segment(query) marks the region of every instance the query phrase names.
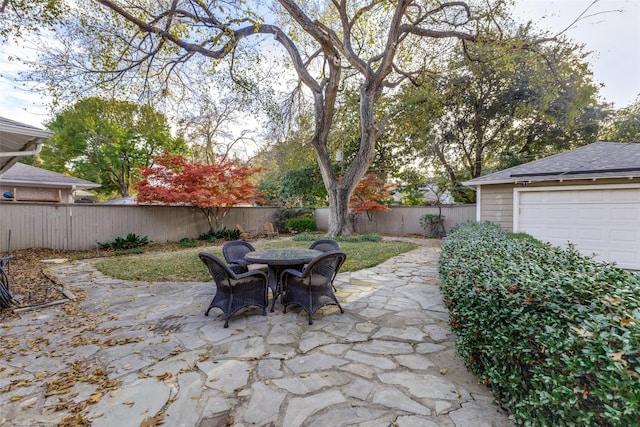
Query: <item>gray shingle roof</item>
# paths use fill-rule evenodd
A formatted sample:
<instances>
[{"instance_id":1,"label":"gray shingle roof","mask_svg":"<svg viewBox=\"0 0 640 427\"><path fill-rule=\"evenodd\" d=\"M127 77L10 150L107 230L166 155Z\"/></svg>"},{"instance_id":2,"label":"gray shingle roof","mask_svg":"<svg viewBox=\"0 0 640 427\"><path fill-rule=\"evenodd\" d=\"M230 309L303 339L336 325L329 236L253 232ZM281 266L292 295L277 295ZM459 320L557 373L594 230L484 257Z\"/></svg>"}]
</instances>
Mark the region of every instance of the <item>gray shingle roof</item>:
<instances>
[{"instance_id":1,"label":"gray shingle roof","mask_svg":"<svg viewBox=\"0 0 640 427\"><path fill-rule=\"evenodd\" d=\"M474 179L463 183L465 185L473 186L489 184L568 180L602 178L621 178L640 177L640 143L624 143L596 142L586 146L551 156Z\"/></svg>"},{"instance_id":2,"label":"gray shingle roof","mask_svg":"<svg viewBox=\"0 0 640 427\"><path fill-rule=\"evenodd\" d=\"M74 185L76 189L92 188L99 187L101 185L92 182L39 168L20 163L16 163L6 171L0 175L0 183L4 184L20 186L31 186L72 188Z\"/></svg>"}]
</instances>

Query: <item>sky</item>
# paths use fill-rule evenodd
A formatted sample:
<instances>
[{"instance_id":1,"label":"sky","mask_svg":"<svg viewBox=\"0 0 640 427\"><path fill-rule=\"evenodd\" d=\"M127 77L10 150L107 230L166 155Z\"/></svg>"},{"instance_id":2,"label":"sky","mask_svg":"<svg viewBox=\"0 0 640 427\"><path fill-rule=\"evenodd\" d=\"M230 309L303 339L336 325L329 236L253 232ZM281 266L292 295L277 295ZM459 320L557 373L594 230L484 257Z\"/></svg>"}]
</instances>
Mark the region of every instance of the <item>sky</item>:
<instances>
[{"instance_id":1,"label":"sky","mask_svg":"<svg viewBox=\"0 0 640 427\"><path fill-rule=\"evenodd\" d=\"M515 15L524 21L531 19L538 28L555 33L565 29L591 4L595 3L583 19L571 27L565 34L575 42L585 45L585 50L593 53L588 57L594 76L594 82L603 84L600 94L604 101L613 103L616 109L630 105L640 94L640 0L516 0ZM12 51L10 47L0 45L0 116L43 128L43 123L51 119L47 109L48 99L23 89L13 81L24 68L20 63L8 60Z\"/></svg>"}]
</instances>

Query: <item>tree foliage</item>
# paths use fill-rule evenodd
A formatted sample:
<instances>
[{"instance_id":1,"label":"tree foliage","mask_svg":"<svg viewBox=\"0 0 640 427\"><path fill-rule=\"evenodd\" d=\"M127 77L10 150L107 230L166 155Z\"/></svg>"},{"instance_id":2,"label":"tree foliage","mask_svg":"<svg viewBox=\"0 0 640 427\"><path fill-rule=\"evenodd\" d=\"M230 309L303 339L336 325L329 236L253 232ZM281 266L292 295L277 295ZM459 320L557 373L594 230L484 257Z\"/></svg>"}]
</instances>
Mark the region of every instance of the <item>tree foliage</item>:
<instances>
[{"instance_id":1,"label":"tree foliage","mask_svg":"<svg viewBox=\"0 0 640 427\"><path fill-rule=\"evenodd\" d=\"M371 222L374 211L386 211L390 210L389 205L391 201L390 186L386 183L384 179L380 178L376 173L370 172L358 183L351 197L350 204L351 214L357 214L361 212L366 213Z\"/></svg>"},{"instance_id":2,"label":"tree foliage","mask_svg":"<svg viewBox=\"0 0 640 427\"><path fill-rule=\"evenodd\" d=\"M278 194L279 199L287 206L293 207L312 206L318 206L324 203L327 197L327 193L323 183L319 168L316 164L310 164L297 169L290 170L284 173L280 180L280 188Z\"/></svg>"},{"instance_id":3,"label":"tree foliage","mask_svg":"<svg viewBox=\"0 0 640 427\"><path fill-rule=\"evenodd\" d=\"M218 230L224 218L232 206L243 204L253 204L261 199L256 186L252 181L252 177L256 170L240 163L237 159L220 159L214 164L205 164L192 162L183 156L175 156L165 153L155 158L155 165L141 169L142 179L135 184L138 194L136 199L137 203L185 204L199 208L207 218L211 231Z\"/></svg>"},{"instance_id":4,"label":"tree foliage","mask_svg":"<svg viewBox=\"0 0 640 427\"><path fill-rule=\"evenodd\" d=\"M601 137L603 141L616 142L640 142L640 97L638 97L635 102L628 106L615 111L612 118L611 123L604 127Z\"/></svg>"},{"instance_id":5,"label":"tree foliage","mask_svg":"<svg viewBox=\"0 0 640 427\"><path fill-rule=\"evenodd\" d=\"M53 120L45 125L55 133L43 147L39 160L43 167L62 173L67 173L102 185L101 191L105 193L117 192L122 197L128 196L137 168L151 165L152 156L166 151L181 153L187 149L184 140L171 137L168 121L165 116L148 105L139 105L132 102L92 97L81 100L57 114Z\"/></svg>"},{"instance_id":6,"label":"tree foliage","mask_svg":"<svg viewBox=\"0 0 640 427\"><path fill-rule=\"evenodd\" d=\"M405 112L396 126L401 139L414 141L406 155L438 160L448 176L458 197L467 202L473 201L473 195L462 188L461 181L481 176L486 171L497 170L594 141L604 109L597 102L597 88L591 81L591 74L578 47L557 43L531 49L527 45L529 38L519 33L519 38L511 39L516 46L480 42L470 46L447 65L446 72L440 75L424 75L416 81L417 85L407 86L398 99Z\"/></svg>"},{"instance_id":7,"label":"tree foliage","mask_svg":"<svg viewBox=\"0 0 640 427\"><path fill-rule=\"evenodd\" d=\"M67 6L63 0L0 0L0 43L12 39L20 39L38 32L47 27L51 27L56 24L63 13L67 10Z\"/></svg>"}]
</instances>

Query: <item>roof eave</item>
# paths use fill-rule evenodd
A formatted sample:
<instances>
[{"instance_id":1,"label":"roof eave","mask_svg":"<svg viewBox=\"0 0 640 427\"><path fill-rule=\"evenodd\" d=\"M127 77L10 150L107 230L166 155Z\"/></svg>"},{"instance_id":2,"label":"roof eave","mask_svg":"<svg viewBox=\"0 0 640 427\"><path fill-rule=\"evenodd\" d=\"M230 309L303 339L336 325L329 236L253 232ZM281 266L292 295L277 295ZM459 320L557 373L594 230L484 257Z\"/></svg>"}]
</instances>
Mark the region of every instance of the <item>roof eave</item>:
<instances>
[{"instance_id":1,"label":"roof eave","mask_svg":"<svg viewBox=\"0 0 640 427\"><path fill-rule=\"evenodd\" d=\"M578 181L590 180L593 181L595 180L612 179L635 179L640 178L640 175L630 175L628 174L624 175L603 176L584 176L576 177L570 176L559 178L560 177L546 178L540 178L532 177L532 179L521 178L519 179L507 179L479 182L467 181L462 183L463 186L475 187L483 185L516 184L521 183L548 182Z\"/></svg>"},{"instance_id":2,"label":"roof eave","mask_svg":"<svg viewBox=\"0 0 640 427\"><path fill-rule=\"evenodd\" d=\"M24 187L26 186L33 187L37 187L68 188L72 189L91 188L97 188L102 186L99 184L89 182L75 183L50 182L44 181L43 182L37 181L26 181L20 180L2 179L0 182L4 185L12 185Z\"/></svg>"}]
</instances>

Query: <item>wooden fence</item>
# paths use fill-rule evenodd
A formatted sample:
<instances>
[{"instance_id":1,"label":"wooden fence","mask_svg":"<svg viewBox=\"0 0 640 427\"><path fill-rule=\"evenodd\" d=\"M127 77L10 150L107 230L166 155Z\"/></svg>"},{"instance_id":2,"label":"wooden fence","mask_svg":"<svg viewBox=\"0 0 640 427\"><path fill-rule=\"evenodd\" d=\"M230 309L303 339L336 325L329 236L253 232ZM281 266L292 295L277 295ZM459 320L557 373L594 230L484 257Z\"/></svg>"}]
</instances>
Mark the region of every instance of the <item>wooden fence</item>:
<instances>
[{"instance_id":1,"label":"wooden fence","mask_svg":"<svg viewBox=\"0 0 640 427\"><path fill-rule=\"evenodd\" d=\"M397 235L425 235L425 230L420 227L420 218L426 214L438 214L438 208L434 206L425 206L421 207L392 207L390 211L376 212L372 215L371 222L364 212L359 214L356 221L355 228L357 232L373 232L382 234ZM445 218L444 224L447 233L456 225L468 222L475 222L476 218L475 205L448 205L442 207L442 214ZM324 230L328 230L328 224L329 212L328 208L316 209L315 215L317 224L319 229Z\"/></svg>"},{"instance_id":2,"label":"wooden fence","mask_svg":"<svg viewBox=\"0 0 640 427\"><path fill-rule=\"evenodd\" d=\"M82 250L96 248L98 242L107 242L131 233L147 237L154 242L174 242L186 237L195 238L210 229L203 213L198 208L186 207L119 205L64 204L10 202L0 204L0 253L5 253L10 248L14 250L36 247L71 250ZM275 221L280 208L258 207L254 208L232 208L220 224L234 229L239 222L245 229L262 230L262 223Z\"/></svg>"},{"instance_id":3,"label":"wooden fence","mask_svg":"<svg viewBox=\"0 0 640 427\"><path fill-rule=\"evenodd\" d=\"M0 254L13 250L37 247L70 250L96 249L97 242L107 242L131 233L146 237L153 242L174 242L186 237L195 238L209 229L204 213L193 207L150 206L32 203L8 202L0 204ZM392 235L425 234L419 223L420 216L429 213L437 214L437 207L394 207L390 212L376 212L371 222L365 214L361 214L356 226L357 232L375 232ZM245 207L231 209L223 220L221 226L234 229L240 223L245 229L261 231L263 222L276 222L280 209L275 207ZM443 207L447 232L454 225L475 220L475 207L471 205ZM319 230L328 230L328 208L319 208L315 214Z\"/></svg>"}]
</instances>

